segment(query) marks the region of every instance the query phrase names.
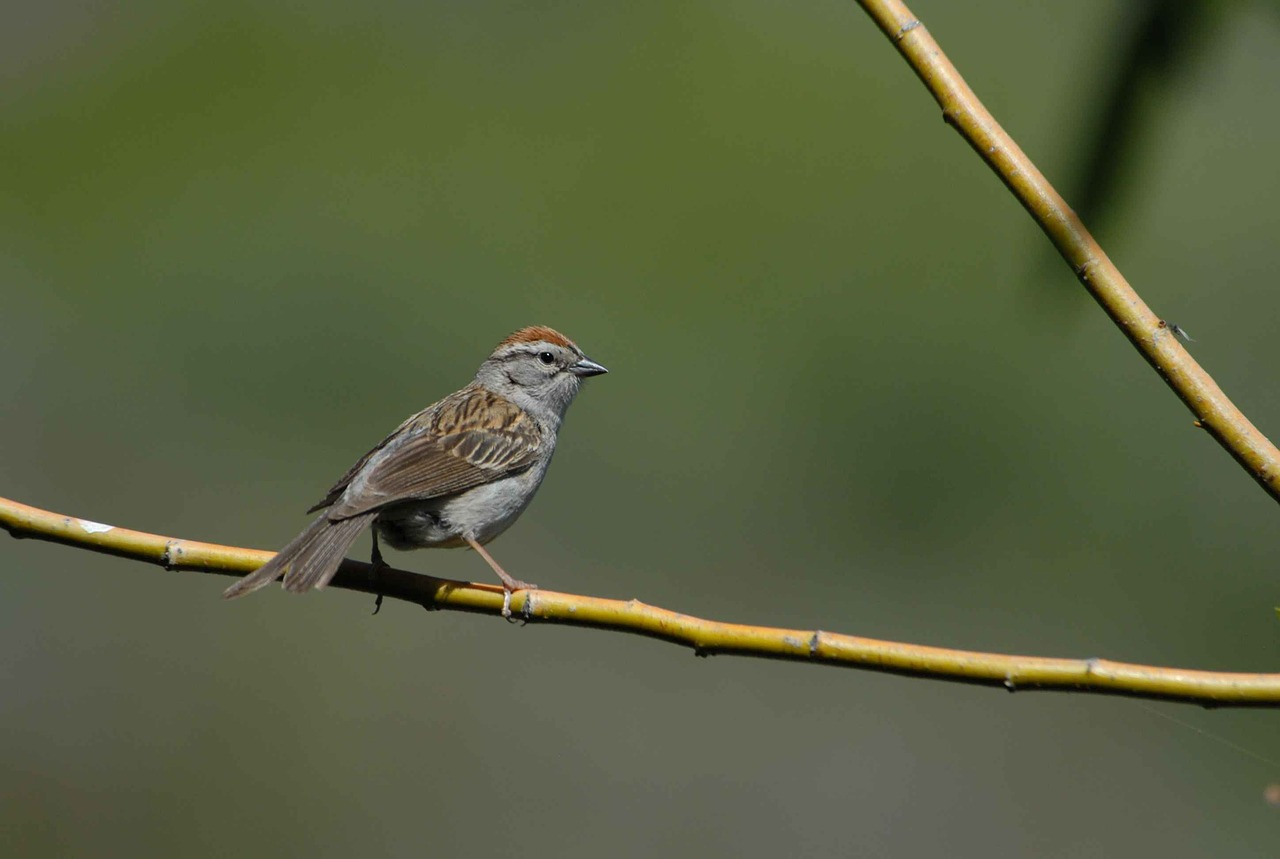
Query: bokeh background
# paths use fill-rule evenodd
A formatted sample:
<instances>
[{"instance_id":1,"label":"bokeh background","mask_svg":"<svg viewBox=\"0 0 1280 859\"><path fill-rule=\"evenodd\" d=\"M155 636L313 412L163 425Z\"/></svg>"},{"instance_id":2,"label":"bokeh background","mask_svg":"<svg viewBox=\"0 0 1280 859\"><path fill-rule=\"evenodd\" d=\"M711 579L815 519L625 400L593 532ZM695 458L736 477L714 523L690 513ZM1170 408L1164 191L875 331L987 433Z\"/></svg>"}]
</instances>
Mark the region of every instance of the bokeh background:
<instances>
[{"instance_id":1,"label":"bokeh background","mask_svg":"<svg viewBox=\"0 0 1280 859\"><path fill-rule=\"evenodd\" d=\"M971 648L1233 670L1277 669L1277 506L1210 440L1090 300L1002 186L946 125L913 74L851 2L94 3L70 0L11 9L0 32L0 494L65 513L186 538L274 549L306 524L303 512L354 459L410 412L465 383L498 338L526 323L559 326L614 372L589 384L570 414L555 467L530 511L492 550L512 573L557 589L641 600L703 616ZM1263 792L1280 778L1280 725L1274 712L1220 712L1060 694L1013 695L937 682L693 654L639 638L422 610L344 592L220 601L227 578L173 572L42 543L0 540L0 836L8 855L519 855L1274 856L1280 817ZM1190 348L1264 431L1277 432L1280 112L1280 19L1272 3L1205 4L1181 40L1142 35L1150 3L917 2L913 5L977 91L1050 178L1090 204L1104 244L1152 307L1197 338ZM489 582L488 568L466 551L392 555L395 565ZM1132 44L1167 47L1154 73L1125 78ZM1136 121L1118 133L1105 116L1122 80ZM1114 182L1089 164L1092 152L1115 156Z\"/></svg>"}]
</instances>

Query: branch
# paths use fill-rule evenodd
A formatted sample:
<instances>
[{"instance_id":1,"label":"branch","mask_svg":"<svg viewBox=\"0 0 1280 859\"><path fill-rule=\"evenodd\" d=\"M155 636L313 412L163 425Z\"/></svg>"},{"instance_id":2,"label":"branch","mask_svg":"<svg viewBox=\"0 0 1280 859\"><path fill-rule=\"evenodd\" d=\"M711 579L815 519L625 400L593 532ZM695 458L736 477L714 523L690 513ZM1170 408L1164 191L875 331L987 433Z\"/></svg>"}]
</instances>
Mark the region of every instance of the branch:
<instances>
[{"instance_id":1,"label":"branch","mask_svg":"<svg viewBox=\"0 0 1280 859\"><path fill-rule=\"evenodd\" d=\"M528 623L542 622L631 633L690 647L700 656L728 654L839 666L1003 688L1009 691L1038 690L1074 691L1201 704L1205 706L1280 707L1280 674L1225 673L1134 665L1097 659L1060 659L983 653L877 640L822 631L778 629L707 620L639 603L536 590L517 592L512 599L513 615ZM274 555L269 552L176 539L105 525L42 510L0 497L0 525L16 538L30 537L160 565L168 569L238 576L252 572ZM392 597L428 608L501 615L504 592L498 587L445 580L386 567L375 577L371 565L346 560L330 587Z\"/></svg>"},{"instance_id":2,"label":"branch","mask_svg":"<svg viewBox=\"0 0 1280 859\"><path fill-rule=\"evenodd\" d=\"M1171 326L1156 316L1135 292L1068 205L978 99L920 21L899 0L857 0L907 61L943 110L943 119L955 128L1019 200L1107 314L1196 417L1195 425L1208 431L1275 500L1280 501L1280 452L1240 411L1179 342Z\"/></svg>"},{"instance_id":3,"label":"branch","mask_svg":"<svg viewBox=\"0 0 1280 859\"><path fill-rule=\"evenodd\" d=\"M692 647L698 655L731 654L851 667L1017 690L1075 691L1221 706L1280 707L1280 674L1225 673L1142 666L1095 659L1076 660L980 653L877 640L820 631L775 629L706 620L642 604L537 590L517 592L512 609L523 620L627 632ZM1196 423L1217 439L1275 499L1280 500L1280 453L1239 411L1177 341L1172 330L1144 304L1067 205L977 99L918 20L897 0L858 0L912 66L942 107L944 116L991 166L1042 228L1100 305L1197 417ZM32 537L183 570L243 576L269 559L272 553L175 539L98 524L0 499L0 524L15 537ZM334 587L393 597L429 608L501 615L503 594L500 588L438 579L388 568L374 576L371 566L346 560L332 583Z\"/></svg>"}]
</instances>

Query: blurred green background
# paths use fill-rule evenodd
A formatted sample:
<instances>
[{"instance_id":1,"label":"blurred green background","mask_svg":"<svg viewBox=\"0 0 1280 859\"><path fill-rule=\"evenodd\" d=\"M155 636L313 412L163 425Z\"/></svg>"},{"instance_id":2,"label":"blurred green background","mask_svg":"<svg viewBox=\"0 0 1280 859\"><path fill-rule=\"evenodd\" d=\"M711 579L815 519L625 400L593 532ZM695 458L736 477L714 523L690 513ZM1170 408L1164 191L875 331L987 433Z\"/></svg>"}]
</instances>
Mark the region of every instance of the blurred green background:
<instances>
[{"instance_id":1,"label":"blurred green background","mask_svg":"<svg viewBox=\"0 0 1280 859\"><path fill-rule=\"evenodd\" d=\"M357 456L411 412L463 384L501 336L527 323L558 326L614 372L583 390L540 498L492 551L510 572L552 588L643 601L724 620L840 631L947 646L1233 670L1277 669L1277 506L1208 438L1079 287L1008 193L947 126L910 71L855 4L736 2L30 4L0 27L0 494L64 513L186 538L275 549L308 521L302 513ZM638 638L422 610L344 592L220 601L227 578L178 573L32 541L0 540L0 846L10 855L601 855L1251 856L1275 853L1280 817L1262 791L1280 778L1278 716L1063 695L1024 695L863 673L692 654ZM1280 28L1271 5L1219 5L1169 75L1142 84L1142 123L1101 222L1104 246L1156 311L1197 338L1190 348L1265 433L1280 427L1276 393ZM976 90L1047 175L1067 188L1097 141L1097 120L1142 3L917 2L913 5ZM489 582L488 568L466 551L390 555L397 566ZM1262 762L1160 714L1221 736L1272 762Z\"/></svg>"}]
</instances>

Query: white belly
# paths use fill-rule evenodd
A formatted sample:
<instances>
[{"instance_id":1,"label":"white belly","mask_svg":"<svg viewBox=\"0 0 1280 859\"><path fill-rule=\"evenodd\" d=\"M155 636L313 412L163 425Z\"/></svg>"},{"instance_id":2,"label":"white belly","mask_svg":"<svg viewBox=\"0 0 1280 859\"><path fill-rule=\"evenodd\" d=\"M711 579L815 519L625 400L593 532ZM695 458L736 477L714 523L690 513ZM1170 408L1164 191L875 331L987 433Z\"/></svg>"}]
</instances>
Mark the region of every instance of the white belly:
<instances>
[{"instance_id":1,"label":"white belly","mask_svg":"<svg viewBox=\"0 0 1280 859\"><path fill-rule=\"evenodd\" d=\"M428 547L458 547L467 545L466 537L485 544L499 536L517 519L533 498L546 470L544 464L517 475L477 487L454 496L417 502L408 502L383 509L375 521L375 527L388 545L401 550Z\"/></svg>"}]
</instances>

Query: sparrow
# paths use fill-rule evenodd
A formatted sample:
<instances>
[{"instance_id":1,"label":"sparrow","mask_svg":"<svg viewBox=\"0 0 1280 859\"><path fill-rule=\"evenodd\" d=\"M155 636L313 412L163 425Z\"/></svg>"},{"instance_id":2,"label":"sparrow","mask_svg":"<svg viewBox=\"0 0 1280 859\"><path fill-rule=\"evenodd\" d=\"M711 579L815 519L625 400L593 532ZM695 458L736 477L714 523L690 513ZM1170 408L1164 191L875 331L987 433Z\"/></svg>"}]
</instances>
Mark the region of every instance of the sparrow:
<instances>
[{"instance_id":1,"label":"sparrow","mask_svg":"<svg viewBox=\"0 0 1280 859\"><path fill-rule=\"evenodd\" d=\"M511 577L483 547L504 532L528 506L543 480L555 450L559 428L584 379L609 371L587 357L575 343L550 327L532 326L518 330L500 342L469 385L414 414L352 466L308 513L323 512L268 563L229 587L222 596L233 599L254 592L283 576L283 588L296 593L324 587L334 576L351 544L368 525L373 527L373 565L383 566L377 538L397 549L470 547L480 554L502 581L508 604L512 592L537 586Z\"/></svg>"}]
</instances>

